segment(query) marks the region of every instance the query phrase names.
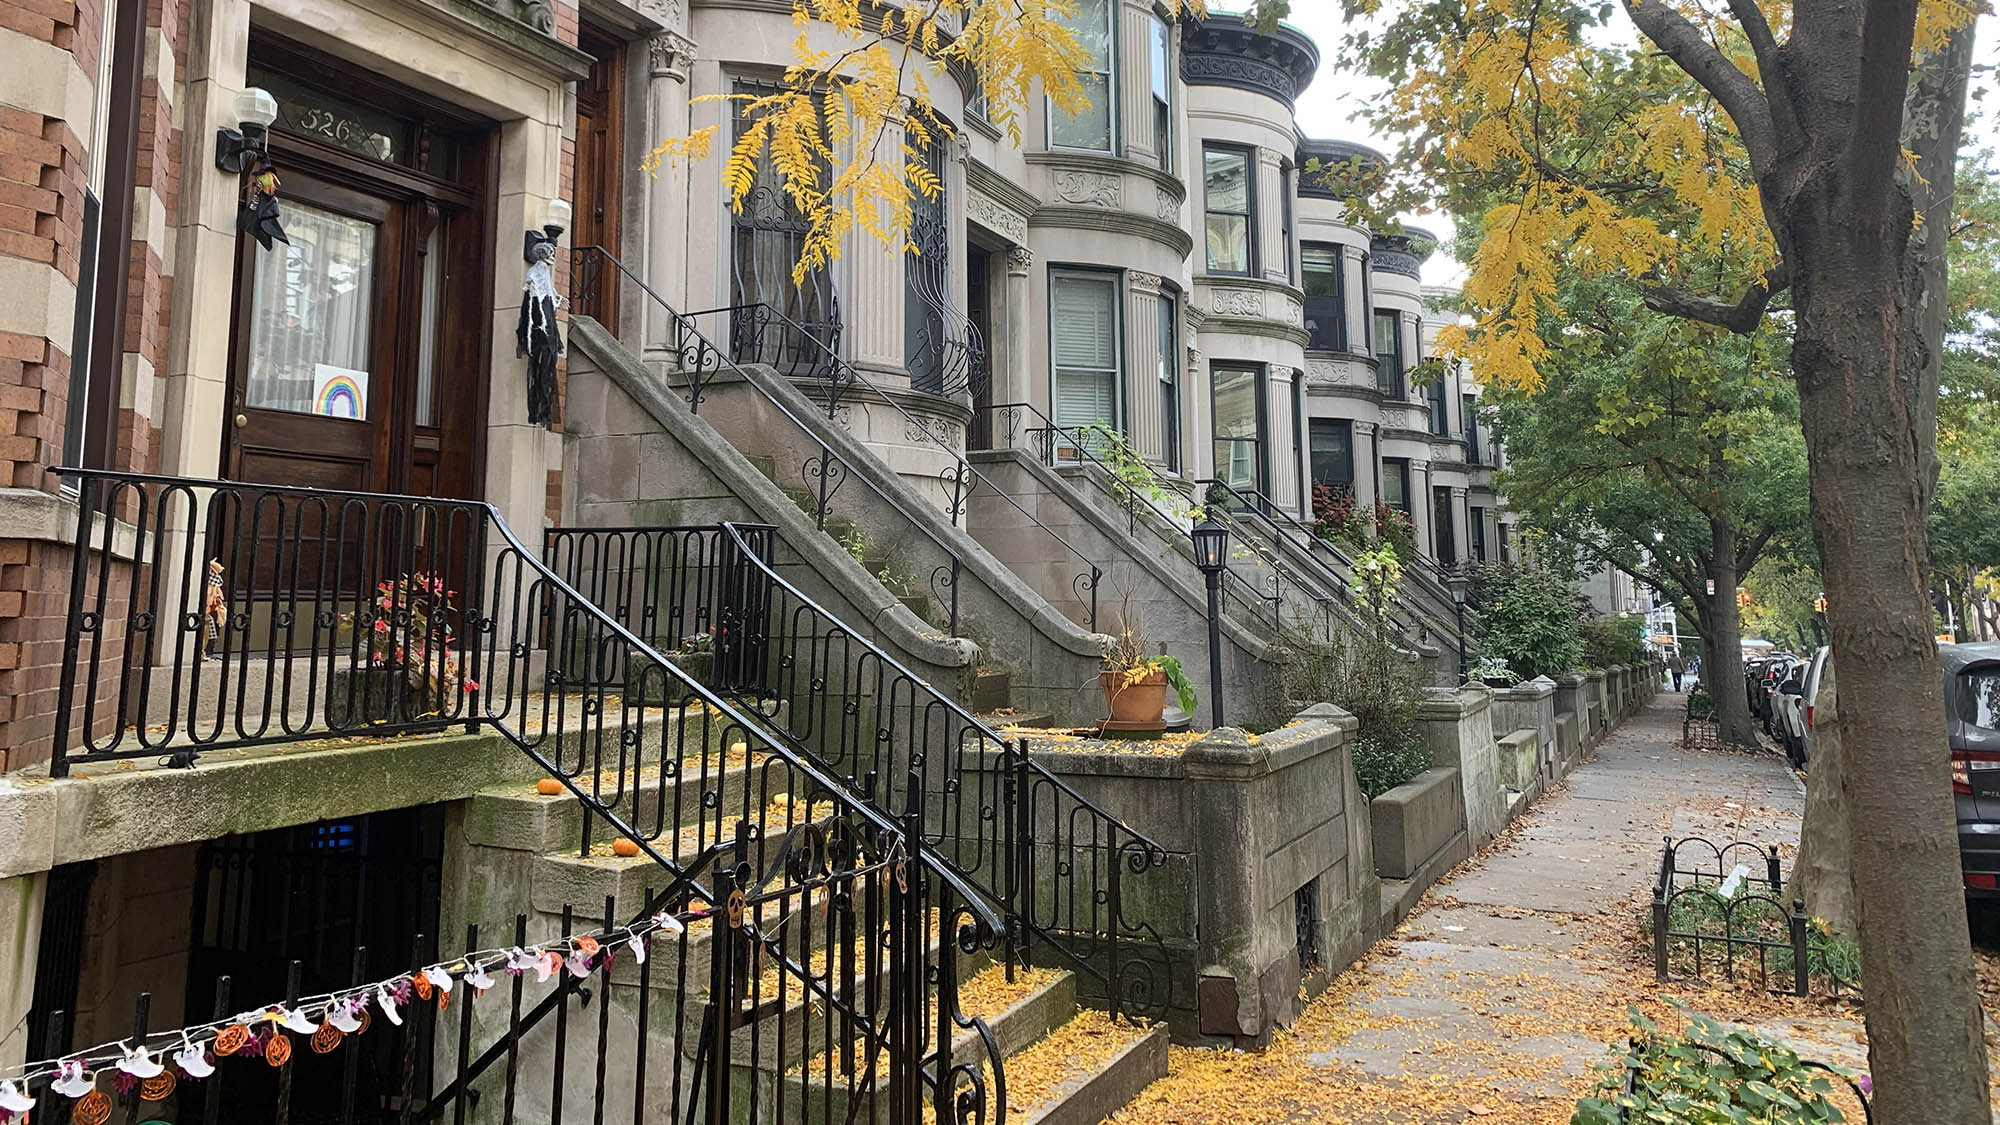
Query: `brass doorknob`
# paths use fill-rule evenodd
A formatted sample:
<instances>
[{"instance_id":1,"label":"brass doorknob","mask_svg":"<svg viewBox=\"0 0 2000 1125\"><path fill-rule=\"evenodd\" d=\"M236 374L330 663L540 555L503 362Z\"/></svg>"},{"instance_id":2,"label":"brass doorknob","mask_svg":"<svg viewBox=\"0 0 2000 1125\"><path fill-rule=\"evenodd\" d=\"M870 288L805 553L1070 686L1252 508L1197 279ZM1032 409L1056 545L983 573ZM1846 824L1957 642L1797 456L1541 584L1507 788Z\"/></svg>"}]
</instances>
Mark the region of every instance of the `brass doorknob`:
<instances>
[{"instance_id":1,"label":"brass doorknob","mask_svg":"<svg viewBox=\"0 0 2000 1125\"><path fill-rule=\"evenodd\" d=\"M248 422L247 416L242 413L237 413L234 418L234 423L236 427L241 428L246 427Z\"/></svg>"}]
</instances>

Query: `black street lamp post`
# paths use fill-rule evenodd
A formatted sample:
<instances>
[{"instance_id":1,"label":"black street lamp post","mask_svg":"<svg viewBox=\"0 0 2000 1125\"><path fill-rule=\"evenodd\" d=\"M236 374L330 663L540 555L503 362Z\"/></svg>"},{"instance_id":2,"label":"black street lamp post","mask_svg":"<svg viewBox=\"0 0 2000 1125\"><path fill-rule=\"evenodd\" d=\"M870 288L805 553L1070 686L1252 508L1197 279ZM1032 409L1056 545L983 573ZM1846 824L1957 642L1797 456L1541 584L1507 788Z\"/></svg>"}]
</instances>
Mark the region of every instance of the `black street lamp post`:
<instances>
[{"instance_id":1,"label":"black street lamp post","mask_svg":"<svg viewBox=\"0 0 2000 1125\"><path fill-rule=\"evenodd\" d=\"M1208 604L1208 631L1210 674L1211 726L1218 729L1224 725L1220 624L1222 575L1227 564L1227 528L1205 515L1192 529L1191 534L1196 562L1206 581Z\"/></svg>"},{"instance_id":2,"label":"black street lamp post","mask_svg":"<svg viewBox=\"0 0 2000 1125\"><path fill-rule=\"evenodd\" d=\"M1461 569L1448 576L1447 581L1455 607L1458 638L1459 660L1458 678L1463 682L1469 677L1469 656L1466 635L1466 607L1469 595L1470 576Z\"/></svg>"}]
</instances>

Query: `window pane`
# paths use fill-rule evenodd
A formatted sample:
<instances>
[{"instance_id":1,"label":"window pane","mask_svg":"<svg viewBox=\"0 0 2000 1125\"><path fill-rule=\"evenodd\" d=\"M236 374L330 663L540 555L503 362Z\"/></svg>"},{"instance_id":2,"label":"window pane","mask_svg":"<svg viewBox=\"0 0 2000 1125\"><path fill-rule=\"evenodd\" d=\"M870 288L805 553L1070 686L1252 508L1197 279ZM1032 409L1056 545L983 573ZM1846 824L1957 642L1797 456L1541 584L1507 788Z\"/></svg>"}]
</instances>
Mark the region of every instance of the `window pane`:
<instances>
[{"instance_id":1,"label":"window pane","mask_svg":"<svg viewBox=\"0 0 2000 1125\"><path fill-rule=\"evenodd\" d=\"M1163 459L1170 472L1180 468L1178 379L1179 361L1176 329L1178 321L1175 301L1172 297L1163 295L1159 300L1158 378L1160 383Z\"/></svg>"},{"instance_id":2,"label":"window pane","mask_svg":"<svg viewBox=\"0 0 2000 1125\"><path fill-rule=\"evenodd\" d=\"M1077 76L1090 104L1071 116L1052 110L1051 144L1059 147L1107 151L1111 148L1111 106L1106 73L1085 73Z\"/></svg>"},{"instance_id":3,"label":"window pane","mask_svg":"<svg viewBox=\"0 0 2000 1125\"><path fill-rule=\"evenodd\" d=\"M1118 359L1116 287L1112 278L1054 274L1051 278L1056 421L1062 425L1085 425L1096 422L1117 423L1116 383Z\"/></svg>"},{"instance_id":4,"label":"window pane","mask_svg":"<svg viewBox=\"0 0 2000 1125\"><path fill-rule=\"evenodd\" d=\"M1171 73L1169 68L1170 50L1170 32L1168 26L1155 17L1152 22L1151 61L1151 91L1154 97L1162 102L1170 102L1170 91Z\"/></svg>"},{"instance_id":5,"label":"window pane","mask_svg":"<svg viewBox=\"0 0 2000 1125\"><path fill-rule=\"evenodd\" d=\"M2000 730L2000 674L1985 668L1962 674L1960 678L1960 696L1957 709L1959 719L1968 725L1987 730Z\"/></svg>"},{"instance_id":6,"label":"window pane","mask_svg":"<svg viewBox=\"0 0 2000 1125\"><path fill-rule=\"evenodd\" d=\"M1213 150L1204 152L1205 197L1207 210L1247 213L1249 209L1247 183L1247 153Z\"/></svg>"},{"instance_id":7,"label":"window pane","mask_svg":"<svg viewBox=\"0 0 2000 1125\"><path fill-rule=\"evenodd\" d=\"M1302 249L1303 279L1304 292L1309 296L1339 296L1339 256L1336 248L1315 244L1306 244Z\"/></svg>"},{"instance_id":8,"label":"window pane","mask_svg":"<svg viewBox=\"0 0 2000 1125\"><path fill-rule=\"evenodd\" d=\"M1110 70L1111 51L1110 26L1110 0L1078 0L1074 17L1063 17L1063 23L1075 36L1091 70L1106 72Z\"/></svg>"},{"instance_id":9,"label":"window pane","mask_svg":"<svg viewBox=\"0 0 2000 1125\"><path fill-rule=\"evenodd\" d=\"M1217 368L1214 374L1214 398L1215 434L1222 438L1257 438L1257 373L1251 369Z\"/></svg>"},{"instance_id":10,"label":"window pane","mask_svg":"<svg viewBox=\"0 0 2000 1125\"><path fill-rule=\"evenodd\" d=\"M290 241L280 249L257 255L251 295L250 357L244 404L252 408L290 411L361 420L367 419L370 390L369 354L372 337L373 270L377 231L372 223L335 214L295 200L286 201L284 219Z\"/></svg>"},{"instance_id":11,"label":"window pane","mask_svg":"<svg viewBox=\"0 0 2000 1125\"><path fill-rule=\"evenodd\" d=\"M1350 421L1312 421L1310 457L1313 484L1328 486L1338 491L1351 491L1354 483L1354 472L1352 431Z\"/></svg>"},{"instance_id":12,"label":"window pane","mask_svg":"<svg viewBox=\"0 0 2000 1125\"><path fill-rule=\"evenodd\" d=\"M1383 463L1383 501L1390 506L1408 511L1407 484L1408 461L1400 459L1385 459Z\"/></svg>"},{"instance_id":13,"label":"window pane","mask_svg":"<svg viewBox=\"0 0 2000 1125\"><path fill-rule=\"evenodd\" d=\"M1245 216L1210 213L1206 219L1207 264L1209 272L1242 273L1250 272L1248 220Z\"/></svg>"}]
</instances>

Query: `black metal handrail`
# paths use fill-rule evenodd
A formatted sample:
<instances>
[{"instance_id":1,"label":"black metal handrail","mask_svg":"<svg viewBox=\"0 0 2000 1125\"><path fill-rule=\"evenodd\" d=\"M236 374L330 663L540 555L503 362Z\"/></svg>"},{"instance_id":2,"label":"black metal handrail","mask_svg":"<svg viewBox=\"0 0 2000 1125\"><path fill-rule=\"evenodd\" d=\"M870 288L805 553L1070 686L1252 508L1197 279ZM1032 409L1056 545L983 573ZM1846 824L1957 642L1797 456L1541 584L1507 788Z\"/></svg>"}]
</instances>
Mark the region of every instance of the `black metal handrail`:
<instances>
[{"instance_id":1,"label":"black metal handrail","mask_svg":"<svg viewBox=\"0 0 2000 1125\"><path fill-rule=\"evenodd\" d=\"M1008 740L783 577L773 556L774 527L726 523L720 526L636 528L554 528L545 533L551 558L582 587L616 590L622 616L676 632L693 620L712 620L713 684L756 711L799 750L885 808L922 808L911 830L992 902L1005 908L1013 955L1024 960L1043 947L1099 985L1114 1014L1165 1011L1165 968L1156 930L1126 919L1121 879L1165 864L1165 851L1031 760L1024 745ZM675 582L615 573L591 577L580 569L629 563L645 569L664 561ZM733 575L716 582L677 561L699 554ZM703 594L735 589L749 591L702 609ZM702 543L698 551L656 545ZM915 789L898 791L898 777Z\"/></svg>"},{"instance_id":2,"label":"black metal handrail","mask_svg":"<svg viewBox=\"0 0 2000 1125\"><path fill-rule=\"evenodd\" d=\"M787 325L806 349L820 353L808 374L831 387L867 392L904 419L906 436L915 434L951 458L954 464L940 473L938 482L947 499L946 513L954 526L963 527L968 502L980 485L1007 503L1056 546L1083 564L1086 569L1070 585L1080 600L1088 594L1088 628L1097 631L1098 592L1104 575L1101 567L984 474L957 449L936 434L927 424L904 408L886 389L869 379L831 347L780 310L768 309L769 315ZM835 417L835 399L829 394L826 405L829 418Z\"/></svg>"},{"instance_id":3,"label":"black metal handrail","mask_svg":"<svg viewBox=\"0 0 2000 1125\"><path fill-rule=\"evenodd\" d=\"M941 925L942 946L972 950L1002 938L1007 925L990 903L920 839L922 808L888 809L792 747L788 738L694 678L557 574L486 503L65 468L79 486L78 532L60 677L52 775L89 763L157 756L186 767L204 751L324 739L486 727L514 744L581 805L580 854L592 857L598 832L628 839L664 876L646 909L723 902L738 890L757 911L751 934L800 927L825 896L804 884L851 840L877 856L903 855L916 904L909 934ZM944 979L938 954L910 955L901 985L869 977L863 997L852 979L816 1001L829 1018L858 1019L885 997L911 1032L891 1041L904 1095L912 1096L928 1057L933 1087L949 1092L959 1068L944 1051L925 1056L925 980ZM823 974L775 949L756 959L806 991L824 987ZM949 985L939 985L936 1026L969 1026ZM748 593L732 585L717 592L723 607ZM751 1024L786 1010L744 1010Z\"/></svg>"},{"instance_id":4,"label":"black metal handrail","mask_svg":"<svg viewBox=\"0 0 2000 1125\"><path fill-rule=\"evenodd\" d=\"M698 413L707 386L721 370L730 370L820 449L800 467L800 479L810 495L808 513L818 530L825 531L831 503L848 478L856 477L944 556L926 575L923 590L945 608L947 635L959 637L959 585L964 566L961 555L891 493L854 468L789 407L765 391L732 357L702 333L691 314L682 314L602 247L587 246L574 249L573 279L588 278L599 264L615 269L668 314L674 327L670 346L687 387L685 396L692 412ZM817 385L830 420L843 397L865 387L900 409L881 389L863 378L814 335L799 327L779 309L763 304L707 310L712 314L729 314L734 326L747 316L797 328L802 346L823 348L820 361L807 368L805 381ZM939 477L948 495L950 521L955 527L963 517L966 499L979 480L963 457L956 457L956 466ZM1089 629L1096 631L1097 586L1102 574L1095 564L1058 535L1060 545L1090 568L1072 584L1079 602L1086 610Z\"/></svg>"},{"instance_id":5,"label":"black metal handrail","mask_svg":"<svg viewBox=\"0 0 2000 1125\"><path fill-rule=\"evenodd\" d=\"M1191 549L1185 533L1199 504L1191 502L1189 511L1176 514L1165 509L1095 454L1090 447L1091 427L1069 428L1058 425L1033 404L1016 402L986 406L983 413L1000 418L1008 448L1013 448L1017 433L1029 435L1043 464L1052 468L1061 463L1074 463L1098 471L1116 492L1123 492L1129 534L1137 535L1142 525L1172 551ZM1231 564L1223 569L1225 595L1232 590L1240 601L1267 616L1273 632L1283 628L1283 603L1282 576L1273 575L1273 588L1267 592L1262 584L1246 578ZM1154 487L1163 495L1180 495L1177 487L1148 465ZM1022 429L1021 422L1028 415L1041 424ZM1152 520L1142 519L1141 512L1150 513Z\"/></svg>"}]
</instances>

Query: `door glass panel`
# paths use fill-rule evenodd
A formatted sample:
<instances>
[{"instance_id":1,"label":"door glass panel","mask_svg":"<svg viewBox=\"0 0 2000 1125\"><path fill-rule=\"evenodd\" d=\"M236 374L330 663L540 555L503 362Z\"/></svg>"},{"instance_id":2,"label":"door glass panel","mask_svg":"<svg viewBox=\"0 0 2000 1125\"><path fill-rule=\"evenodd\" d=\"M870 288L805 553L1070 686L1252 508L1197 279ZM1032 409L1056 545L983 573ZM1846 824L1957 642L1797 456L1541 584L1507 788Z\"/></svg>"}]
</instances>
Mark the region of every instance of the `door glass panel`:
<instances>
[{"instance_id":1,"label":"door glass panel","mask_svg":"<svg viewBox=\"0 0 2000 1125\"><path fill-rule=\"evenodd\" d=\"M416 375L416 424L420 426L436 426L435 381L436 347L441 296L443 247L442 242L443 224L435 225L427 241L423 269L418 364Z\"/></svg>"},{"instance_id":2,"label":"door glass panel","mask_svg":"<svg viewBox=\"0 0 2000 1125\"><path fill-rule=\"evenodd\" d=\"M371 390L368 360L371 341L377 228L372 223L343 216L297 201L285 202L285 223L291 243L256 255L251 301L251 325L245 406L258 409L287 411L354 420L367 420Z\"/></svg>"}]
</instances>

